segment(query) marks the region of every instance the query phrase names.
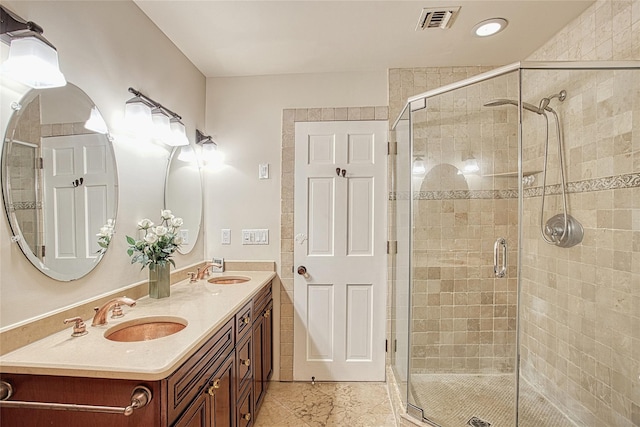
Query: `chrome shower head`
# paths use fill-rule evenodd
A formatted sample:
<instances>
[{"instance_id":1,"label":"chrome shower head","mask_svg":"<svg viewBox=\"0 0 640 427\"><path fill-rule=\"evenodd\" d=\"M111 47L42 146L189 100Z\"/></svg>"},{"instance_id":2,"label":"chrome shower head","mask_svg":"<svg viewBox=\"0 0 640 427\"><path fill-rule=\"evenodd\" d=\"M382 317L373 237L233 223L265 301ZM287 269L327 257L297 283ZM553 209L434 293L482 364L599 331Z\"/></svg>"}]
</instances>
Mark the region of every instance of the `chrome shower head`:
<instances>
[{"instance_id":1,"label":"chrome shower head","mask_svg":"<svg viewBox=\"0 0 640 427\"><path fill-rule=\"evenodd\" d=\"M513 105L518 106L518 102L516 100L506 99L496 99L489 101L483 105L486 107L493 107L505 105ZM539 114L543 114L543 110L542 110L531 104L524 102L522 104L523 108L532 112Z\"/></svg>"}]
</instances>

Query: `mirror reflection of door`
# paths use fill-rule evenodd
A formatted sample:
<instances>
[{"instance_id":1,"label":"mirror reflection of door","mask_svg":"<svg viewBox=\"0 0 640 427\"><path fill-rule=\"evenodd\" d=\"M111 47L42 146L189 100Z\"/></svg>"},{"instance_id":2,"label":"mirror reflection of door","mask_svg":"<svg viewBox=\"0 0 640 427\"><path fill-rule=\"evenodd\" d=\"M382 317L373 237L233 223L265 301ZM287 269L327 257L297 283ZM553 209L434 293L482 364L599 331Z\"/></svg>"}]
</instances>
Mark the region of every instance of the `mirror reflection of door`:
<instances>
[{"instance_id":1,"label":"mirror reflection of door","mask_svg":"<svg viewBox=\"0 0 640 427\"><path fill-rule=\"evenodd\" d=\"M28 260L42 272L53 279L65 281L78 279L91 271L98 263L107 249L112 233L103 230L113 230L117 204L117 177L115 159L110 138L103 133L106 126L91 126L99 112L90 98L78 87L70 83L61 88L30 90L18 101L11 104L13 112L7 126L2 147L2 188L5 207L14 242L18 245ZM0 96L5 94L0 87Z\"/></svg>"},{"instance_id":2,"label":"mirror reflection of door","mask_svg":"<svg viewBox=\"0 0 640 427\"><path fill-rule=\"evenodd\" d=\"M102 135L94 134L60 136L42 138L44 204L45 208L44 234L46 243L43 259L45 267L63 273L71 273L77 268L89 269L100 253L100 248L97 242L95 230L99 230L109 220L109 212L113 211L113 198L108 198L110 182L109 177L113 175L112 165L107 158L107 152L102 141Z\"/></svg>"}]
</instances>

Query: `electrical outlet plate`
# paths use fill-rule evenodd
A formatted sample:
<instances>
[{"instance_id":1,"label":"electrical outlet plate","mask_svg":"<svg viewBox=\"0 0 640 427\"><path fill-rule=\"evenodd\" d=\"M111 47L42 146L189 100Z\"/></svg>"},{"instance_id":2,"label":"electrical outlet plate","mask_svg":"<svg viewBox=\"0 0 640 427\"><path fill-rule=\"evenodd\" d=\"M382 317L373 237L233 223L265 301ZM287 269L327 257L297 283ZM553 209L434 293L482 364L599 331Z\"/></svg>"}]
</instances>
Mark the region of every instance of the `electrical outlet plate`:
<instances>
[{"instance_id":1,"label":"electrical outlet plate","mask_svg":"<svg viewBox=\"0 0 640 427\"><path fill-rule=\"evenodd\" d=\"M269 229L242 229L242 245L269 245Z\"/></svg>"},{"instance_id":2,"label":"electrical outlet plate","mask_svg":"<svg viewBox=\"0 0 640 427\"><path fill-rule=\"evenodd\" d=\"M224 272L224 258L219 258L213 257L212 260L212 264L213 264L211 272Z\"/></svg>"}]
</instances>

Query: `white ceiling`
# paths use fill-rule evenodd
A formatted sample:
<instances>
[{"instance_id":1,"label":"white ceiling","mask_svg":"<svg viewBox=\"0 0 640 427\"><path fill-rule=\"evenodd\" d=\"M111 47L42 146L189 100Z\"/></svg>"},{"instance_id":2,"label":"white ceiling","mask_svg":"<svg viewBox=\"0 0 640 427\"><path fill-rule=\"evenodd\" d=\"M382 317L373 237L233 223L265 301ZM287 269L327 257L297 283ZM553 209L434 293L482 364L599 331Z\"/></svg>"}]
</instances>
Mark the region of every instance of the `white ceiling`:
<instances>
[{"instance_id":1,"label":"white ceiling","mask_svg":"<svg viewBox=\"0 0 640 427\"><path fill-rule=\"evenodd\" d=\"M501 65L523 60L591 4L593 0L486 0L358 1L289 1L147 0L133 0L140 8L207 77L355 71L395 68L467 65ZM462 6L451 29L415 31L422 7ZM510 23L504 31L492 37L478 38L472 34L472 27L480 21L497 17L506 18Z\"/></svg>"}]
</instances>

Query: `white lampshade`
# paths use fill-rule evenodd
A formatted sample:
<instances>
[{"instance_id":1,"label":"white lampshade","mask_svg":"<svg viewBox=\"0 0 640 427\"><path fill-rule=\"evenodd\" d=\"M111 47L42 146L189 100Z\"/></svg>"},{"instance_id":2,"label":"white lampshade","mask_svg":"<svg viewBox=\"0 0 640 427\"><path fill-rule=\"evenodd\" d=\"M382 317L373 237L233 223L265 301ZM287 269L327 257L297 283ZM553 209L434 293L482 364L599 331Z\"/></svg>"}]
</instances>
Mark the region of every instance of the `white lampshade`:
<instances>
[{"instance_id":1,"label":"white lampshade","mask_svg":"<svg viewBox=\"0 0 640 427\"><path fill-rule=\"evenodd\" d=\"M171 138L166 138L165 142L167 145L174 146L182 146L190 144L186 135L186 130L184 125L178 118L174 117L170 119Z\"/></svg>"},{"instance_id":2,"label":"white lampshade","mask_svg":"<svg viewBox=\"0 0 640 427\"><path fill-rule=\"evenodd\" d=\"M91 110L89 119L85 123L84 127L89 130L102 134L108 133L108 129L106 123L95 105Z\"/></svg>"},{"instance_id":3,"label":"white lampshade","mask_svg":"<svg viewBox=\"0 0 640 427\"><path fill-rule=\"evenodd\" d=\"M212 141L210 142L206 142L202 144L202 158L208 168L213 169L219 168L223 165L224 161L224 154L218 150L217 144Z\"/></svg>"},{"instance_id":4,"label":"white lampshade","mask_svg":"<svg viewBox=\"0 0 640 427\"><path fill-rule=\"evenodd\" d=\"M151 110L152 121L153 125L153 134L155 138L164 142L168 141L172 138L172 134L170 126L170 117L161 109L156 107Z\"/></svg>"},{"instance_id":5,"label":"white lampshade","mask_svg":"<svg viewBox=\"0 0 640 427\"><path fill-rule=\"evenodd\" d=\"M181 161L188 163L196 162L196 155L194 151L191 147L187 145L177 149L180 150L180 151L177 158Z\"/></svg>"},{"instance_id":6,"label":"white lampshade","mask_svg":"<svg viewBox=\"0 0 640 427\"><path fill-rule=\"evenodd\" d=\"M13 38L10 43L10 49L8 58L2 65L2 73L13 79L33 88L40 89L66 86L66 80L59 68L57 50L34 35L29 36Z\"/></svg>"},{"instance_id":7,"label":"white lampshade","mask_svg":"<svg viewBox=\"0 0 640 427\"><path fill-rule=\"evenodd\" d=\"M140 97L136 96L127 101L125 105L125 121L129 129L141 133L146 132L152 125L151 107Z\"/></svg>"}]
</instances>

